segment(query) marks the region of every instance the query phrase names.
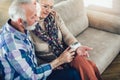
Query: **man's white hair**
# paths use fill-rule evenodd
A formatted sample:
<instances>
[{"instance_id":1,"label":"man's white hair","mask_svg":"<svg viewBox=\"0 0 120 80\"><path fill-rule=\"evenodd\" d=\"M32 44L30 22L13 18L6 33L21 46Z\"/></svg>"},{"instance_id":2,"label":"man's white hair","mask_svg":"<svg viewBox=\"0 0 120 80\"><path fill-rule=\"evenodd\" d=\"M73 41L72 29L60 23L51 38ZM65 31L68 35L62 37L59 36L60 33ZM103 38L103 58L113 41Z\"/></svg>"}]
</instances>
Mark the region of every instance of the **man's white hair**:
<instances>
[{"instance_id":1,"label":"man's white hair","mask_svg":"<svg viewBox=\"0 0 120 80\"><path fill-rule=\"evenodd\" d=\"M32 3L32 0L17 0L13 1L13 2L9 8L9 12L7 13L9 13L9 17L14 21L16 21L20 18L26 21L25 9L22 8L21 5L26 4Z\"/></svg>"}]
</instances>

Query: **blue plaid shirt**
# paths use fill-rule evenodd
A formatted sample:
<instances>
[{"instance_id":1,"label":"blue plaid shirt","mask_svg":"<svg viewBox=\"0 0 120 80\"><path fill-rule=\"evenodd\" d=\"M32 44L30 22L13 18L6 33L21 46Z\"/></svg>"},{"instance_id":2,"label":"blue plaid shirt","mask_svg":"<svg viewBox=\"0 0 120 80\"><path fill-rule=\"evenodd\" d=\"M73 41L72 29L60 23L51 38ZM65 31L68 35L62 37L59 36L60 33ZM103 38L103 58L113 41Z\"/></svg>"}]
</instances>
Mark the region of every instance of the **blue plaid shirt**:
<instances>
[{"instance_id":1,"label":"blue plaid shirt","mask_svg":"<svg viewBox=\"0 0 120 80\"><path fill-rule=\"evenodd\" d=\"M2 75L3 80L46 80L46 77L49 76L52 71L50 64L44 64L40 66L37 66L36 58L35 55L34 51L34 47L30 40L29 33L27 30L25 35L25 33L22 33L13 28L10 24L10 20L9 19L8 23L7 23L2 27L2 31L0 33L0 72Z\"/></svg>"}]
</instances>

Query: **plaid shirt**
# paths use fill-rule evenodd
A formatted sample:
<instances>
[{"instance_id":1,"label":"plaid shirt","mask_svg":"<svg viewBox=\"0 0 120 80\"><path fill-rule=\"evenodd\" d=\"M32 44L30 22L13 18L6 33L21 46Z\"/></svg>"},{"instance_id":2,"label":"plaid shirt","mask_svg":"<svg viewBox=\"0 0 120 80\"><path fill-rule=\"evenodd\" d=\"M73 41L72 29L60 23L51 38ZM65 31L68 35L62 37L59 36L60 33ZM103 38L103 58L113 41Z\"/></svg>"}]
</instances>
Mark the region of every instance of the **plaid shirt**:
<instances>
[{"instance_id":1,"label":"plaid shirt","mask_svg":"<svg viewBox=\"0 0 120 80\"><path fill-rule=\"evenodd\" d=\"M18 31L12 27L10 25L10 21L9 19L8 23L6 23L3 27L1 32L0 33L0 73L2 73L2 78L6 80L46 80L46 77L49 76L52 71L50 64L44 64L40 66L37 66L36 58L35 55L34 51L34 47L30 40L30 38L27 30L26 33L27 34L22 33Z\"/></svg>"}]
</instances>

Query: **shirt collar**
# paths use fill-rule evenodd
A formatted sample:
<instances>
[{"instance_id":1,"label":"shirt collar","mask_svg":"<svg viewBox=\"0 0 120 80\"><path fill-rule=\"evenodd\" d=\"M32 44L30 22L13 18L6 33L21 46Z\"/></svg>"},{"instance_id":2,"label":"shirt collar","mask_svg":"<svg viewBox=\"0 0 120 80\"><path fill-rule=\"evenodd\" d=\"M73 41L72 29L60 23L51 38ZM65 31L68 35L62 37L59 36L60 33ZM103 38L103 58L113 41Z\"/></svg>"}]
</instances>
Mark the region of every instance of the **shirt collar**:
<instances>
[{"instance_id":1,"label":"shirt collar","mask_svg":"<svg viewBox=\"0 0 120 80\"><path fill-rule=\"evenodd\" d=\"M23 33L15 29L10 23L11 19L9 19L7 23L5 25L6 30L9 32L11 32L20 37L24 39L29 37L29 31L25 30L25 33Z\"/></svg>"}]
</instances>

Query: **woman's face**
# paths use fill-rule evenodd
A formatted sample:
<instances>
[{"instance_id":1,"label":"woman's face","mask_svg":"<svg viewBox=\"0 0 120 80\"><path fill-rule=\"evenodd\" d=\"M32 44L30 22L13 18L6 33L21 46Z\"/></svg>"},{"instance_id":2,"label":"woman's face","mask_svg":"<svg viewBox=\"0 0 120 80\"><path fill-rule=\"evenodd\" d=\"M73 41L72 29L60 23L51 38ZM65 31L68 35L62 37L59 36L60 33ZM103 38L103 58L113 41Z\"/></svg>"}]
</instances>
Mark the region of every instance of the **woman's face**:
<instances>
[{"instance_id":1,"label":"woman's face","mask_svg":"<svg viewBox=\"0 0 120 80\"><path fill-rule=\"evenodd\" d=\"M55 0L42 0L40 1L41 5L41 13L40 17L44 19L45 18L47 17L52 10L53 9L54 1Z\"/></svg>"}]
</instances>

